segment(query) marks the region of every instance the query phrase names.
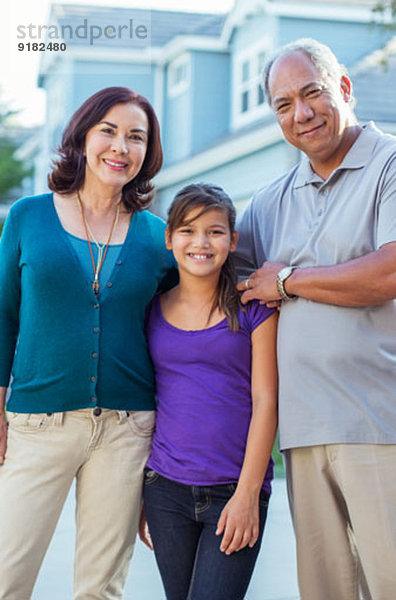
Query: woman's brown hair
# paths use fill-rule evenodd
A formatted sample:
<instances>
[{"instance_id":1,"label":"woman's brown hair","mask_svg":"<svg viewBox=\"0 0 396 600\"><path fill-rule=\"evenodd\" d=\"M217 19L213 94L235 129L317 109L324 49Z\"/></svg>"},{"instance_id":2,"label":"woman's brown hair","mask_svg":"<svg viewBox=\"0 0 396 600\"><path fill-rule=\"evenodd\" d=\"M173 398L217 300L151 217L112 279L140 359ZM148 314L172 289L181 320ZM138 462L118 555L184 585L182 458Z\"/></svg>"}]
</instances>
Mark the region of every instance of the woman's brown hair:
<instances>
[{"instance_id":1,"label":"woman's brown hair","mask_svg":"<svg viewBox=\"0 0 396 600\"><path fill-rule=\"evenodd\" d=\"M158 173L162 165L163 156L161 144L159 124L153 108L147 99L129 88L121 87L109 87L99 91L87 99L73 115L63 133L61 144L58 149L59 159L54 162L53 170L48 177L48 184L50 189L60 194L76 192L83 186L85 175L85 166L84 147L87 132L95 125L100 122L106 113L114 106L121 103L131 103L140 107L146 114L149 125L147 151L141 170L135 177L122 188L122 199L125 206L130 212L140 211L145 208L151 203L154 187L151 183L151 179Z\"/></svg>"},{"instance_id":2,"label":"woman's brown hair","mask_svg":"<svg viewBox=\"0 0 396 600\"><path fill-rule=\"evenodd\" d=\"M199 183L188 185L178 192L168 210L168 227L169 237L178 228L189 224L211 210L221 210L226 213L231 234L235 232L236 213L235 208L230 198L221 187L211 184ZM225 314L231 331L239 330L239 308L243 308L240 300L240 296L236 288L237 280L235 269L230 253L221 269L218 285L208 318L208 322L217 308ZM187 217L193 208L201 208L192 220Z\"/></svg>"}]
</instances>

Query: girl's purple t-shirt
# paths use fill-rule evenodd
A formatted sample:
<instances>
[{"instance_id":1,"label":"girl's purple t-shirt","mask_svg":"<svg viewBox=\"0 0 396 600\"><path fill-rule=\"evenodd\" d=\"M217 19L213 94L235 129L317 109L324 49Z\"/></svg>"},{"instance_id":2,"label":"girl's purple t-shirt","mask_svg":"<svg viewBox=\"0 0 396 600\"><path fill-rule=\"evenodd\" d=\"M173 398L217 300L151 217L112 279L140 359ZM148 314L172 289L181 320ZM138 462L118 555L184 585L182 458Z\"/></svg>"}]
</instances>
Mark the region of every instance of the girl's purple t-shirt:
<instances>
[{"instance_id":1,"label":"girl's purple t-shirt","mask_svg":"<svg viewBox=\"0 0 396 600\"><path fill-rule=\"evenodd\" d=\"M236 332L231 332L226 319L204 330L192 331L178 329L166 321L162 314L159 295L152 302L147 323L147 332L150 351L155 370L157 390L157 416L152 448L148 466L166 478L188 485L217 485L238 481L243 461L252 408L251 395L251 333L275 311L254 301L246 305L246 312L239 311L240 329ZM271 458L262 487L270 494L273 475L273 462Z\"/></svg>"}]
</instances>

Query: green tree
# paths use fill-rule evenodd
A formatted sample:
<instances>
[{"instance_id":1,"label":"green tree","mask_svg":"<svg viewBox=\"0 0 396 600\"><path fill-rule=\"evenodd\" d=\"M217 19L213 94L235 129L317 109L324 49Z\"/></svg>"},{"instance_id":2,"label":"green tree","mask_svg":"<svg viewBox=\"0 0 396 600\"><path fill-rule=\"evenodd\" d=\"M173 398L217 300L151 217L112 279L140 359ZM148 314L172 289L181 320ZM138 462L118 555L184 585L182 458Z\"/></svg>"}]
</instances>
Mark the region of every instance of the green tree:
<instances>
[{"instance_id":1,"label":"green tree","mask_svg":"<svg viewBox=\"0 0 396 600\"><path fill-rule=\"evenodd\" d=\"M18 187L24 178L28 176L31 172L30 170L25 168L22 162L16 159L14 154L19 144L15 137L15 128L10 125L10 122L17 112L9 109L4 102L0 102L0 203L8 199L10 191L14 188Z\"/></svg>"},{"instance_id":2,"label":"green tree","mask_svg":"<svg viewBox=\"0 0 396 600\"><path fill-rule=\"evenodd\" d=\"M391 17L389 25L392 27L396 27L396 0L379 0L372 9L375 21L379 20L383 22L388 15Z\"/></svg>"}]
</instances>

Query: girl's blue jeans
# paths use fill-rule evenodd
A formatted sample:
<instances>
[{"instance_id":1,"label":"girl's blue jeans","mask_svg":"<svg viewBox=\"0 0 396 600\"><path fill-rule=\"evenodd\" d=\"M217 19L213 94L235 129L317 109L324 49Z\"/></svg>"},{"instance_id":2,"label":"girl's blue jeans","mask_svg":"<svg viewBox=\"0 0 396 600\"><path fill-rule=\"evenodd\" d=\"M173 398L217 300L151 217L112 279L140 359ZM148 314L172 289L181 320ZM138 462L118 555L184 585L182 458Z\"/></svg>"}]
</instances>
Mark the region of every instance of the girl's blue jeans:
<instances>
[{"instance_id":1,"label":"girl's blue jeans","mask_svg":"<svg viewBox=\"0 0 396 600\"><path fill-rule=\"evenodd\" d=\"M224 507L235 491L236 483L211 486L191 486L178 483L165 478L147 468L145 474L144 497L146 518L154 547L155 555L165 590L167 600L243 600L251 578L260 547L268 509L269 496L263 489L260 495L259 508L259 537L253 548L247 547L228 556L220 550L221 536L215 535L219 518Z\"/></svg>"}]
</instances>

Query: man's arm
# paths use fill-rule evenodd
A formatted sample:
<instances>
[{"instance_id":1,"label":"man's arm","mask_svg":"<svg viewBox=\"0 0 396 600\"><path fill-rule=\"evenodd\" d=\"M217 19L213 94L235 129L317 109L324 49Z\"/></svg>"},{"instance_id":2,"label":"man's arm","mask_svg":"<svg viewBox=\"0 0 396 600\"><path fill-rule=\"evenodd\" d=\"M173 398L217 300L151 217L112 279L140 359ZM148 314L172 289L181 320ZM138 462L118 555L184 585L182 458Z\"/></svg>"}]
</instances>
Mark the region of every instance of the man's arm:
<instances>
[{"instance_id":1,"label":"man's arm","mask_svg":"<svg viewBox=\"0 0 396 600\"><path fill-rule=\"evenodd\" d=\"M368 254L339 265L299 268L295 269L292 274L286 281L284 286L287 294L294 295L317 302L334 305L352 307L379 305L396 298L396 242L391 242L384 245L379 249ZM244 303L254 299L258 299L265 303L279 300L280 296L277 290L276 281L277 274L284 264L265 262L262 267L250 276L250 289L241 296ZM246 289L243 281L239 286L241 290Z\"/></svg>"}]
</instances>

